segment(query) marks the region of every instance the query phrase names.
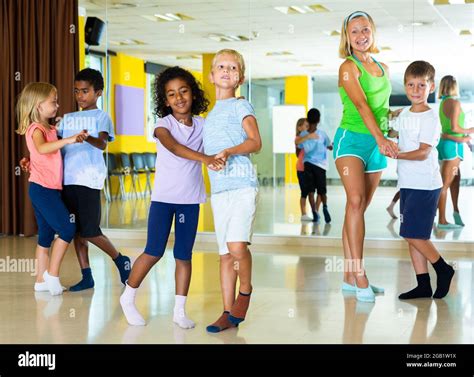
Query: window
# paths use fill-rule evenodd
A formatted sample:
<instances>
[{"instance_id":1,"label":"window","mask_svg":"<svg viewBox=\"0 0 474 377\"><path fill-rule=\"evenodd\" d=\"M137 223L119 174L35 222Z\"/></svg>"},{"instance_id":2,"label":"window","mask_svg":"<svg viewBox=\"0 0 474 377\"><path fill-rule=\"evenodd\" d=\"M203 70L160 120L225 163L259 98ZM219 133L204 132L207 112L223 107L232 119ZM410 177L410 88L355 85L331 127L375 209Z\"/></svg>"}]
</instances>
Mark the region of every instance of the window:
<instances>
[{"instance_id":1,"label":"window","mask_svg":"<svg viewBox=\"0 0 474 377\"><path fill-rule=\"evenodd\" d=\"M158 117L154 113L154 106L153 95L155 75L148 73L146 75L146 129L147 141L151 142L155 142L153 135L154 130Z\"/></svg>"}]
</instances>

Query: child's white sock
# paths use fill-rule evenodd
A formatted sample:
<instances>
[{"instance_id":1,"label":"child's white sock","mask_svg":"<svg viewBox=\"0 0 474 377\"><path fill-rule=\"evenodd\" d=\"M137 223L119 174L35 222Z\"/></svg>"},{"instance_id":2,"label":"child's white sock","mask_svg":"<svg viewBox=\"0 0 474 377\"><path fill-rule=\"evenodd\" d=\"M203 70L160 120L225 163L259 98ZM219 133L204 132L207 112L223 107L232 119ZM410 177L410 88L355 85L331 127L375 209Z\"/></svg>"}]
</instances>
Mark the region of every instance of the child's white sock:
<instances>
[{"instance_id":1,"label":"child's white sock","mask_svg":"<svg viewBox=\"0 0 474 377\"><path fill-rule=\"evenodd\" d=\"M120 298L120 303L128 323L135 326L144 326L146 323L144 319L136 308L135 304L136 288L130 287L127 282L123 293Z\"/></svg>"},{"instance_id":2,"label":"child's white sock","mask_svg":"<svg viewBox=\"0 0 474 377\"><path fill-rule=\"evenodd\" d=\"M39 292L44 292L49 291L48 287L46 282L39 282L41 283L35 282L34 287L34 291ZM64 287L62 287L62 290L64 291L67 289Z\"/></svg>"},{"instance_id":3,"label":"child's white sock","mask_svg":"<svg viewBox=\"0 0 474 377\"><path fill-rule=\"evenodd\" d=\"M39 292L41 292L48 291L48 287L46 282L40 282L42 283L35 282L34 287L34 291Z\"/></svg>"},{"instance_id":4,"label":"child's white sock","mask_svg":"<svg viewBox=\"0 0 474 377\"><path fill-rule=\"evenodd\" d=\"M60 282L59 277L49 275L48 271L45 271L43 275L43 279L44 279L49 291L51 295L59 295L63 293L63 288Z\"/></svg>"},{"instance_id":5,"label":"child's white sock","mask_svg":"<svg viewBox=\"0 0 474 377\"><path fill-rule=\"evenodd\" d=\"M175 298L175 303L173 321L174 322L180 327L186 329L194 328L195 327L195 323L187 317L185 311L185 307L187 296L176 295Z\"/></svg>"}]
</instances>

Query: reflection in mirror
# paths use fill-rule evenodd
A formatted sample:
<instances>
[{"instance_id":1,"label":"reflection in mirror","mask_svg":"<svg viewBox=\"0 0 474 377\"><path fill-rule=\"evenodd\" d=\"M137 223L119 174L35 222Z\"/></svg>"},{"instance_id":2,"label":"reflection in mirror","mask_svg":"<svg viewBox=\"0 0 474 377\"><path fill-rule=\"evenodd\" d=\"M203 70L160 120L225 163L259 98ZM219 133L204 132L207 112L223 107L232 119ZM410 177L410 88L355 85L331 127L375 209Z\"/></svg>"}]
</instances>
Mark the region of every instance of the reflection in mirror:
<instances>
[{"instance_id":1,"label":"reflection in mirror","mask_svg":"<svg viewBox=\"0 0 474 377\"><path fill-rule=\"evenodd\" d=\"M331 150L326 151L327 205L331 217L330 226L325 221L322 204L319 209L320 223L314 222L309 200L301 200L294 140L299 107L303 108L302 116L313 106L320 111L319 131L324 131L332 145L343 114L338 79L339 68L343 60L338 57L341 28L345 16L358 9L349 1L329 1L319 4L284 7L277 1L255 2L248 1L191 3L182 1L164 2L129 0L125 1L109 1L107 9L107 49L103 44L90 50L106 53L107 89L103 99L116 131L115 141L109 144L109 200L103 200L103 226L113 228L146 229L151 189L154 184L154 159L156 155L156 144L152 135L157 119L154 113L153 91L155 76L167 67L178 65L190 71L201 83L213 107L214 93L208 75L213 54L223 48L236 49L243 54L247 65L246 78L238 94L250 100L255 110L263 143L263 149L251 158L257 169L260 197L254 230L258 234L321 236L340 238L344 217L346 198ZM409 63L415 60L427 60L436 68L436 87L444 75L454 75L458 80L460 92L459 99L465 114L465 128L472 127L474 81L468 65L472 60L473 50L466 30L472 29L472 20L466 10L470 5L451 5L440 2L386 0L357 5L359 9L369 11L376 26L376 41L380 52L372 56L386 65L391 84L390 108L394 110L409 106L403 83L403 74ZM391 204L397 190L396 160L390 159L365 216L367 238L399 238L399 203ZM463 210L472 206L473 154L465 142L462 146L464 158L460 166L460 187L458 201L464 227L449 229L434 227L433 238L447 240L474 240L474 218L471 211ZM214 223L209 199L201 208L198 230L202 232L214 232ZM447 221L454 222L453 211L456 204L456 186L448 193L446 215ZM290 106L295 115L287 121L275 116L276 107ZM81 1L88 15L97 16L97 6L104 1ZM437 111L440 101L437 90L429 99L431 107ZM101 56L88 54L90 65L98 66ZM207 171L203 169L207 190L209 186Z\"/></svg>"},{"instance_id":2,"label":"reflection in mirror","mask_svg":"<svg viewBox=\"0 0 474 377\"><path fill-rule=\"evenodd\" d=\"M107 157L108 143L114 139L114 133L113 124L109 116L110 112L109 59L107 41L107 2L103 0L79 0L79 22L80 26L79 47L79 58L81 72L76 76L75 85L75 94L78 105L84 113L82 118L87 119L91 143L84 144L84 151L88 157L81 160L82 168L82 185L101 191L102 203L110 199L107 176ZM109 214L107 206L102 206L102 217L101 226L107 226ZM103 157L98 157L97 149L103 150Z\"/></svg>"}]
</instances>

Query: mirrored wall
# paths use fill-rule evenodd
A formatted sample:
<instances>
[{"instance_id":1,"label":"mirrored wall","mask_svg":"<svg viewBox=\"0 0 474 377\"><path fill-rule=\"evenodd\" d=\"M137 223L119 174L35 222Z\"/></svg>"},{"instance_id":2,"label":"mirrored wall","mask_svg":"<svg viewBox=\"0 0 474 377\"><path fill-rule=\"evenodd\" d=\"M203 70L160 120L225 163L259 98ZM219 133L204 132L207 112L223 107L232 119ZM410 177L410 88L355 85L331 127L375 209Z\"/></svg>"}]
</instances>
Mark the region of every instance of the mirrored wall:
<instances>
[{"instance_id":1,"label":"mirrored wall","mask_svg":"<svg viewBox=\"0 0 474 377\"><path fill-rule=\"evenodd\" d=\"M101 71L105 80L105 91L97 106L109 114L115 126L115 140L109 143L104 157L108 167L108 180L103 192L103 228L146 229L152 189L154 185L154 163L156 156L156 144L152 135L157 119L154 113L153 87L155 76L169 66L180 66L190 71L201 84L212 103L213 91L208 75L213 54L223 48L236 49L244 55L246 67L246 78L238 94L249 100L254 107L263 143L261 152L251 157L257 169L260 188L260 196L254 232L260 234L340 237L344 214L345 195L330 151L328 155L328 206L332 219L330 224L301 221L300 191L297 179L295 152L279 147L293 143L295 123L284 124L285 132L280 130L281 119L275 119L275 107L288 105L319 109L321 113L320 127L332 141L342 115L342 107L338 89L338 71L342 61L338 56L341 28L344 18L355 10L369 11L376 25L376 40L380 51L375 58L388 66L392 87L391 108L396 109L407 105L403 84L403 71L412 60L427 60L436 67L436 84L445 75L455 75L460 85L460 100L466 116L465 127L473 127L474 101L474 78L471 64L474 60L473 25L474 4L450 1L403 0L353 1L340 0L324 1L304 1L244 0L228 1L80 0L80 13L83 26L94 17L105 24L97 44L90 44L90 32L81 39L81 67L90 67ZM366 215L366 238L398 239L399 219L393 219L386 210L397 190L396 161L391 159ZM466 142L460 170L461 176L458 204L465 226L449 231L433 229L434 239L474 241L474 172L473 153ZM214 232L214 225L209 201L201 207L199 232ZM448 220L453 221L453 200L449 195L447 207ZM435 93L430 106L438 110L439 102ZM207 171L203 168L204 180L208 182ZM398 203L393 210L398 217Z\"/></svg>"}]
</instances>

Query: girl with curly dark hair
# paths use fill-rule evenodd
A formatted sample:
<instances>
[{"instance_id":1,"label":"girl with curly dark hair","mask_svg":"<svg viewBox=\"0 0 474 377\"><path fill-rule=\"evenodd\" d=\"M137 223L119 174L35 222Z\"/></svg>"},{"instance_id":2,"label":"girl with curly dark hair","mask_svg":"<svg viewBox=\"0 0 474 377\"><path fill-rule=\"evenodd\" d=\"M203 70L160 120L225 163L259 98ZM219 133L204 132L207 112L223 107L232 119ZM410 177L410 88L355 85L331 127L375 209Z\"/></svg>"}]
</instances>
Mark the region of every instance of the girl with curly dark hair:
<instances>
[{"instance_id":1,"label":"girl with curly dark hair","mask_svg":"<svg viewBox=\"0 0 474 377\"><path fill-rule=\"evenodd\" d=\"M166 85L172 80L179 79L185 82L189 88L192 94L192 102L190 112L194 115L198 115L207 111L209 105L209 101L205 96L205 94L200 85L189 71L177 66L166 69L157 76L154 83L154 91L153 95L154 99L154 114L161 118L166 116L172 114L172 108L167 104L166 91Z\"/></svg>"},{"instance_id":2,"label":"girl with curly dark hair","mask_svg":"<svg viewBox=\"0 0 474 377\"><path fill-rule=\"evenodd\" d=\"M161 258L165 251L173 220L175 232L174 256L176 261L176 291L173 321L182 328L193 328L196 324L185 314L185 306L191 278L191 265L192 251L197 230L199 214L199 204L206 202L206 195L202 173L201 163L214 170L221 170L225 161L203 154L203 131L204 119L197 115L206 111L209 103L198 83L191 73L179 67L170 67L156 77L154 98L155 112L160 118L154 131L154 136L157 142L157 154L155 180L148 220L148 230L147 243L144 251L134 263L124 292L120 298L120 302L128 323L132 325L145 325L145 321L135 306L135 292L149 271Z\"/></svg>"}]
</instances>

